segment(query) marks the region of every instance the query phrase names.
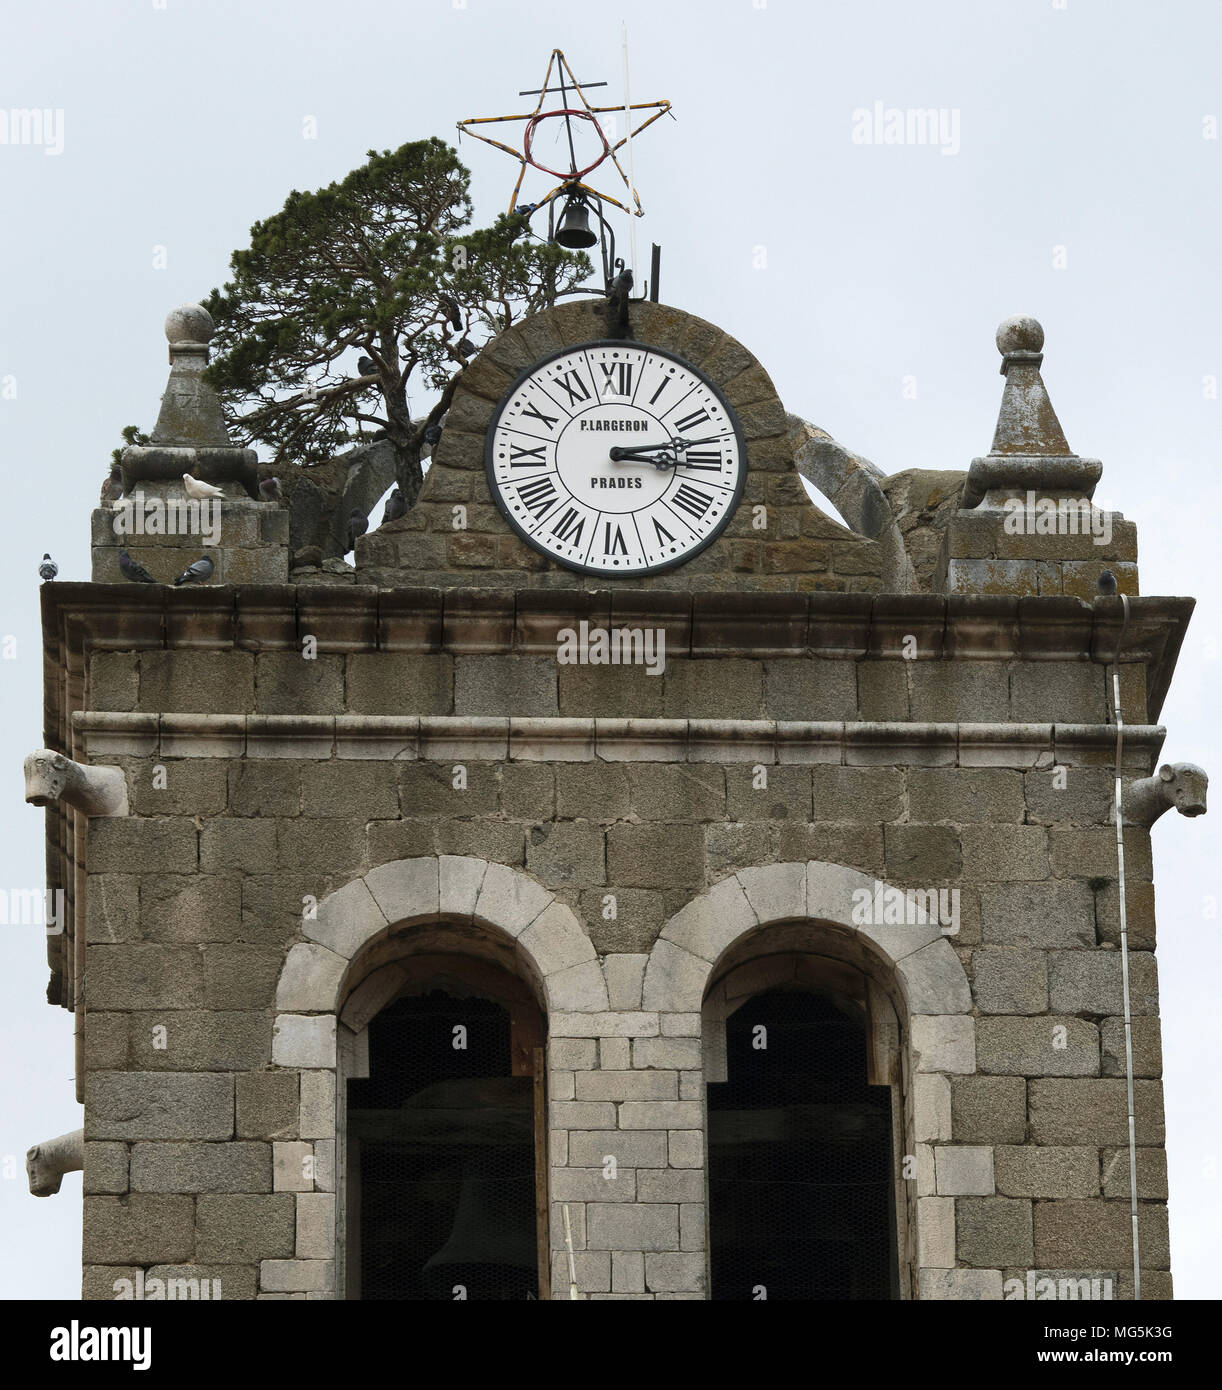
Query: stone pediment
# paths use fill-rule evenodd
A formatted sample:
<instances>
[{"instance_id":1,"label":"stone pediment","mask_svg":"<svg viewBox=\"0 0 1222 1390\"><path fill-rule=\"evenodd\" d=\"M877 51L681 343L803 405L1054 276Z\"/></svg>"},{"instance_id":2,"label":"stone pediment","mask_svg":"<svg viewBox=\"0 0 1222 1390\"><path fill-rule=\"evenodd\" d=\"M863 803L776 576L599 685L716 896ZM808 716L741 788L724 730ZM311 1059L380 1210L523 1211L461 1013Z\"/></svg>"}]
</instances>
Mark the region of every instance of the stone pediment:
<instances>
[{"instance_id":1,"label":"stone pediment","mask_svg":"<svg viewBox=\"0 0 1222 1390\"><path fill-rule=\"evenodd\" d=\"M739 416L746 442L748 470L743 496L729 525L705 551L669 572L621 579L577 573L532 550L514 533L494 503L485 476L485 438L495 408L522 372L555 351L607 337L605 301L595 298L563 305L531 317L491 341L467 369L450 409L418 502L408 515L357 541L357 583L384 586L605 589L618 587L755 592L876 592L884 587L886 549L867 534L857 534L821 512L807 495L794 453L811 441L787 414L765 369L746 348L714 325L673 307L636 300L630 307L634 341L671 352L701 370L718 387ZM456 508L465 508L465 527L456 525Z\"/></svg>"}]
</instances>

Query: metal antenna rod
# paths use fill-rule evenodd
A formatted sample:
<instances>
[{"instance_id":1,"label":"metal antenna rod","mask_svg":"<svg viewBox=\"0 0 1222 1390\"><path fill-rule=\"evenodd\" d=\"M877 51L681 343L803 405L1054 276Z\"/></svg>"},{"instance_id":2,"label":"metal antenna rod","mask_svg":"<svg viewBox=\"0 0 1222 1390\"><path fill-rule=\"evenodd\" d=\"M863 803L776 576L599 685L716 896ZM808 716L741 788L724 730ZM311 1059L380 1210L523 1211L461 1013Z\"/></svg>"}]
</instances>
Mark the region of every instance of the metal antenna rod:
<instances>
[{"instance_id":1,"label":"metal antenna rod","mask_svg":"<svg viewBox=\"0 0 1222 1390\"><path fill-rule=\"evenodd\" d=\"M622 41L624 84L624 112L626 124L626 148L628 168L628 179L632 193L635 197L635 177L633 161L633 151L629 83L628 44L626 22L622 22ZM630 260L629 267L635 276L638 267L637 254L636 219L631 210L629 214Z\"/></svg>"}]
</instances>

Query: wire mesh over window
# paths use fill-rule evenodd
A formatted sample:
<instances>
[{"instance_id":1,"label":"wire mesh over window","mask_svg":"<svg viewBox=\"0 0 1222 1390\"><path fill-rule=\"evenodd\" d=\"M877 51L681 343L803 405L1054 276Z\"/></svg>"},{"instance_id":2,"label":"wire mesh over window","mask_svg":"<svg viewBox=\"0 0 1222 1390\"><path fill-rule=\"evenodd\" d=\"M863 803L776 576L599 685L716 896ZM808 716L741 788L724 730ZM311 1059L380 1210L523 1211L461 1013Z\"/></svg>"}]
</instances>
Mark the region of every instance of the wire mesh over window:
<instances>
[{"instance_id":1,"label":"wire mesh over window","mask_svg":"<svg viewBox=\"0 0 1222 1390\"><path fill-rule=\"evenodd\" d=\"M536 1297L538 1285L533 1099L531 1078L511 1076L509 1014L495 1002L436 993L397 1000L369 1024L369 1077L348 1082L349 1181L358 1192L361 1298L390 1300L523 1299Z\"/></svg>"},{"instance_id":2,"label":"wire mesh over window","mask_svg":"<svg viewBox=\"0 0 1222 1390\"><path fill-rule=\"evenodd\" d=\"M708 1086L709 1222L712 1299L825 1300L893 1298L893 1202L890 1088L867 1085L865 1018L852 1004L810 992L777 989L761 993L739 1008L726 1022L728 1080Z\"/></svg>"}]
</instances>

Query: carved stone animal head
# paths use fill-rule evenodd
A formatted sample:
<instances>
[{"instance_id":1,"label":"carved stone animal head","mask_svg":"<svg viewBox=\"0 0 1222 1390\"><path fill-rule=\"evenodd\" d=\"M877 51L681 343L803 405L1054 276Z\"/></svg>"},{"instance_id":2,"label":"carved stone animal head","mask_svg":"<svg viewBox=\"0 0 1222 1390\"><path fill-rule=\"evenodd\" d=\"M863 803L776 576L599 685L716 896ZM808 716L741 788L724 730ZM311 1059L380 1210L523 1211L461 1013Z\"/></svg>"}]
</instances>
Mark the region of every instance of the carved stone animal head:
<instances>
[{"instance_id":1,"label":"carved stone animal head","mask_svg":"<svg viewBox=\"0 0 1222 1390\"><path fill-rule=\"evenodd\" d=\"M1163 763L1158 773L1164 797L1181 815L1193 817L1206 813L1208 776L1202 768L1190 763L1178 763L1174 765Z\"/></svg>"},{"instance_id":2,"label":"carved stone animal head","mask_svg":"<svg viewBox=\"0 0 1222 1390\"><path fill-rule=\"evenodd\" d=\"M26 758L24 764L27 803L42 807L57 803L65 790L72 765L71 760L60 754L44 748L35 751Z\"/></svg>"},{"instance_id":3,"label":"carved stone animal head","mask_svg":"<svg viewBox=\"0 0 1222 1390\"><path fill-rule=\"evenodd\" d=\"M57 1166L48 1162L43 1154L41 1145L36 1145L27 1150L26 1165L30 1193L38 1197L45 1197L59 1193L63 1175Z\"/></svg>"}]
</instances>

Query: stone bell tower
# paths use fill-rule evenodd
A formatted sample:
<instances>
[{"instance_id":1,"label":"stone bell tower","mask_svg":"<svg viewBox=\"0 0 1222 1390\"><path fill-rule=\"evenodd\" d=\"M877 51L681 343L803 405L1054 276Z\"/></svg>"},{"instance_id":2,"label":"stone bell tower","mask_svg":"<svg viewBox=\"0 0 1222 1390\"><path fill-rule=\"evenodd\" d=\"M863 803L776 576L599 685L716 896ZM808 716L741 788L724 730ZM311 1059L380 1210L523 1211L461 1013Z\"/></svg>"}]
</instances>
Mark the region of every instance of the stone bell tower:
<instances>
[{"instance_id":1,"label":"stone bell tower","mask_svg":"<svg viewBox=\"0 0 1222 1390\"><path fill-rule=\"evenodd\" d=\"M44 586L45 746L27 760L27 800L47 810L48 885L67 894L67 929L50 939L50 1003L74 1011L81 1130L31 1150L31 1187L43 1196L84 1163L84 1297L757 1299L1054 1297L1067 1285L1119 1299L1141 1297L1171 1296L1150 828L1163 811L1204 812L1205 774L1189 763L1161 763L1160 712L1194 601L1138 594L1134 525L1092 505L1100 463L1071 454L1043 385L1040 325L1012 319L997 334L1006 384L993 448L963 472L884 472L782 407L763 364L719 328L671 306L631 301L628 337L609 338L602 300L543 311L491 341L465 369L416 506L358 540L353 565L296 554L285 507L260 498L256 457L232 444L202 373L211 326L197 305L170 314L171 376L153 440L123 455L124 499L177 505L185 472L222 494L209 582L170 583L205 547L196 532L117 534L113 510L95 512L93 583ZM812 505L803 478L834 500L847 526ZM155 581L126 582L120 547ZM1113 793L1122 786L1122 878Z\"/></svg>"}]
</instances>

